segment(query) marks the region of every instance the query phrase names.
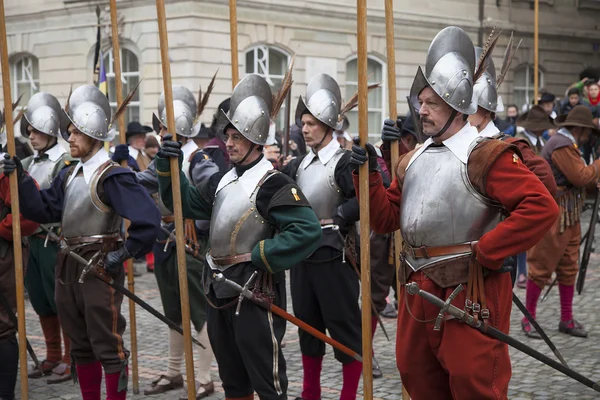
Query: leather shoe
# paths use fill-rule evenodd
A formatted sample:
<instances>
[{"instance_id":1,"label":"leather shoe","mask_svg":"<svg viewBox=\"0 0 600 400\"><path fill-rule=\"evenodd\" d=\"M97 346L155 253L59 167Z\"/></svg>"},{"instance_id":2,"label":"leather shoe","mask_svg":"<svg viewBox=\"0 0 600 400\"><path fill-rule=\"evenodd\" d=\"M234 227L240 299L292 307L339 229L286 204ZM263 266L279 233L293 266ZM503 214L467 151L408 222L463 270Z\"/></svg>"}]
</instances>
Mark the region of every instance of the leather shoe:
<instances>
[{"instance_id":1,"label":"leather shoe","mask_svg":"<svg viewBox=\"0 0 600 400\"><path fill-rule=\"evenodd\" d=\"M66 363L60 361L59 365L52 370L52 374L47 380L47 384L56 384L66 382L72 379L71 372L71 366Z\"/></svg>"},{"instance_id":2,"label":"leather shoe","mask_svg":"<svg viewBox=\"0 0 600 400\"><path fill-rule=\"evenodd\" d=\"M522 328L525 334L528 338L537 339L541 339L541 337L539 333L531 325L529 321L524 321L524 319L521 323Z\"/></svg>"},{"instance_id":3,"label":"leather shoe","mask_svg":"<svg viewBox=\"0 0 600 400\"><path fill-rule=\"evenodd\" d=\"M214 393L215 390L213 381L206 384L201 384L200 382L196 381L196 400L202 399ZM186 400L188 399L187 394L186 395L179 397L180 400ZM187 386L185 386L184 389L186 393L187 393Z\"/></svg>"},{"instance_id":4,"label":"leather shoe","mask_svg":"<svg viewBox=\"0 0 600 400\"><path fill-rule=\"evenodd\" d=\"M567 334L572 336L584 338L588 338L588 333L585 329L582 324L573 319L569 321L560 321L559 326L559 332Z\"/></svg>"},{"instance_id":5,"label":"leather shoe","mask_svg":"<svg viewBox=\"0 0 600 400\"><path fill-rule=\"evenodd\" d=\"M183 378L181 374L179 374L173 377L169 377L165 375L161 375L158 379L152 382L151 387L144 391L144 395L151 395L164 393L172 390L179 389L183 387ZM163 385L158 383L163 379L168 381L169 383Z\"/></svg>"},{"instance_id":6,"label":"leather shoe","mask_svg":"<svg viewBox=\"0 0 600 400\"><path fill-rule=\"evenodd\" d=\"M60 362L52 362L47 360L43 360L40 364L40 368L33 366L28 373L28 377L33 379L42 377L51 374L53 369L58 366Z\"/></svg>"}]
</instances>

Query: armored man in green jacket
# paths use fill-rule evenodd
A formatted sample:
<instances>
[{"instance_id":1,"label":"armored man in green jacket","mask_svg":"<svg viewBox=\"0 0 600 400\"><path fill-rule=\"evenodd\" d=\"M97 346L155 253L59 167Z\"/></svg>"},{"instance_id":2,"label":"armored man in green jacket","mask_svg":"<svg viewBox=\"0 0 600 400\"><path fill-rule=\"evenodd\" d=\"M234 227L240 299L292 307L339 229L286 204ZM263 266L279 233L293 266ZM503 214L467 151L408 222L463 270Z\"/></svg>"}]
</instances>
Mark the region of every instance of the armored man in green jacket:
<instances>
[{"instance_id":1,"label":"armored man in green jacket","mask_svg":"<svg viewBox=\"0 0 600 400\"><path fill-rule=\"evenodd\" d=\"M235 316L238 293L227 284L216 282L212 276L219 272L229 279L243 286L254 272L259 271L258 277L251 284L250 289L269 298L275 305L285 308L286 295L284 271L299 263L319 246L321 235L320 224L301 190L290 178L272 169L272 164L263 157L262 147L268 139L273 100L269 84L259 75L248 75L235 87L231 99L231 108L225 116L228 122L224 130L227 149L234 167L225 174L215 174L197 191L181 173L181 193L184 218L211 221L207 259L205 291L210 304L207 317L208 333L219 367L219 371L227 399L250 400L256 391L262 400L287 399L287 381L284 357L280 347L286 323L283 319L246 300L242 302L239 315ZM169 157L181 157L180 144L166 138L157 156L156 165L162 201L171 209L172 203Z\"/></svg>"}]
</instances>

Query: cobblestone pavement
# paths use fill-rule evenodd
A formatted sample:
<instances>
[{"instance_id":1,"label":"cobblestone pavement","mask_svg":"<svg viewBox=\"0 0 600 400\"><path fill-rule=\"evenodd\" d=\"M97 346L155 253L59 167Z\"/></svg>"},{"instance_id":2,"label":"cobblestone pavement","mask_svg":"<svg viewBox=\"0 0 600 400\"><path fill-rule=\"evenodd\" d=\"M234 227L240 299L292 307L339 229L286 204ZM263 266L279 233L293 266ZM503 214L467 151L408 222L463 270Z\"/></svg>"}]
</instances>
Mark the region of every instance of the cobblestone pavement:
<instances>
[{"instance_id":1,"label":"cobblestone pavement","mask_svg":"<svg viewBox=\"0 0 600 400\"><path fill-rule=\"evenodd\" d=\"M578 339L559 333L557 329L560 315L558 292L555 287L548 299L538 307L538 318L542 326L559 349L571 367L595 381L600 381L600 319L597 314L600 303L600 253L592 255L585 288L581 297L576 294L574 302L574 315L590 332L589 339ZM600 399L597 393L527 356L511 349L513 373L508 397L516 400L531 399ZM164 371L168 349L167 340L167 328L143 310L137 308L140 387L141 391ZM379 328L374 341L375 352L384 376L374 381L374 399L401 399L401 384L395 364L395 340L396 320L384 319L384 324L390 336L389 343ZM284 351L287 360L289 381L289 399L300 395L302 380L301 360L296 329L288 323ZM81 399L78 386L70 382L58 385L47 385L43 379L29 380L30 400ZM338 399L341 388L341 365L334 360L329 348L322 374L323 399ZM154 276L148 272L136 279L137 294L159 310L161 309L160 300ZM41 360L44 355L43 338L36 314L28 302L26 312L28 337ZM511 325L511 335L549 356L554 357L543 341L528 340L521 331L520 324L521 313L513 306ZM182 391L154 396L133 395L130 382L128 399L177 399ZM217 384L216 393L208 399L224 399L222 388ZM515 289L520 298L524 301L525 290ZM213 364L213 378L218 381L217 366ZM123 313L128 318L128 305L125 301ZM590 218L587 211L583 217ZM128 330L125 341L129 341ZM19 388L17 383L17 400Z\"/></svg>"}]
</instances>

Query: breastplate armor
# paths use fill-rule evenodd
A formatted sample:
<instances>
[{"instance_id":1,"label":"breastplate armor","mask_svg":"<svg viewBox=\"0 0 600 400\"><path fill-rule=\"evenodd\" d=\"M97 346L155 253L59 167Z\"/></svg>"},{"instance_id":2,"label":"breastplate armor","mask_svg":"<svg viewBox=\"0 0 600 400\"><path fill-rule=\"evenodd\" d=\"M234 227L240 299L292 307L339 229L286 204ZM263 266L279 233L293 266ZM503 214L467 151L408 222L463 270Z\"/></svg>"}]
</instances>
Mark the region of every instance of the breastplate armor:
<instances>
[{"instance_id":1,"label":"breastplate armor","mask_svg":"<svg viewBox=\"0 0 600 400\"><path fill-rule=\"evenodd\" d=\"M467 167L446 147L430 147L409 165L404 180L400 213L400 225L404 241L413 248L424 246L442 246L460 244L479 240L481 236L495 227L502 219L502 209L500 204L479 194L472 185L467 174ZM416 259L407 254L406 261L415 271L428 266L467 256L469 252L463 255L454 255Z\"/></svg>"},{"instance_id":2,"label":"breastplate armor","mask_svg":"<svg viewBox=\"0 0 600 400\"><path fill-rule=\"evenodd\" d=\"M51 185L53 178L52 173L54 169L56 164L48 159L41 162L36 163L32 161L28 169L29 175L34 178L39 185L41 190L48 189Z\"/></svg>"},{"instance_id":3,"label":"breastplate armor","mask_svg":"<svg viewBox=\"0 0 600 400\"><path fill-rule=\"evenodd\" d=\"M317 156L306 168L300 166L296 174L296 180L298 185L306 197L319 220L330 219L335 215L336 208L345 200L335 180L335 171L337 164L345 152L341 148L324 166Z\"/></svg>"},{"instance_id":4,"label":"breastplate armor","mask_svg":"<svg viewBox=\"0 0 600 400\"><path fill-rule=\"evenodd\" d=\"M85 236L112 235L120 233L122 219L114 210L102 202L99 197L97 191L98 181L106 169L103 170L99 169L94 174L89 184L85 182L83 174L78 174L67 186L65 192L65 198L62 219L62 233L65 238L69 238Z\"/></svg>"},{"instance_id":5,"label":"breastplate armor","mask_svg":"<svg viewBox=\"0 0 600 400\"><path fill-rule=\"evenodd\" d=\"M259 188L258 184L250 196L246 196L239 180L234 180L216 193L210 225L210 256L215 258L250 253L261 240L268 239L273 236L272 228L256 209L256 198Z\"/></svg>"}]
</instances>

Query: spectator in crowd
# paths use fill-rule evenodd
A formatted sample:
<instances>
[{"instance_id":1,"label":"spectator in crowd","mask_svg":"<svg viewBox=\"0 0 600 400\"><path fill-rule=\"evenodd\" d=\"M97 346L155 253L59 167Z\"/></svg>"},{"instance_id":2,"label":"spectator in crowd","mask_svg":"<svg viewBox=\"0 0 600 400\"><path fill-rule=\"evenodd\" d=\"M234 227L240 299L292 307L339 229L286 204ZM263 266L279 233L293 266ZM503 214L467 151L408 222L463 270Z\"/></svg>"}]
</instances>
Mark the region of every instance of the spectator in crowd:
<instances>
[{"instance_id":1,"label":"spectator in crowd","mask_svg":"<svg viewBox=\"0 0 600 400\"><path fill-rule=\"evenodd\" d=\"M593 80L589 80L586 82L587 92L587 102L592 106L597 107L600 102L600 87L597 81Z\"/></svg>"},{"instance_id":2,"label":"spectator in crowd","mask_svg":"<svg viewBox=\"0 0 600 400\"><path fill-rule=\"evenodd\" d=\"M579 89L575 88L570 88L567 93L567 96L560 102L559 107L560 114L567 114L576 106L582 104L581 95Z\"/></svg>"},{"instance_id":3,"label":"spectator in crowd","mask_svg":"<svg viewBox=\"0 0 600 400\"><path fill-rule=\"evenodd\" d=\"M511 104L506 107L506 119L496 119L495 123L499 131L511 136L515 136L516 132L516 121L519 115L518 107L515 104Z\"/></svg>"},{"instance_id":4,"label":"spectator in crowd","mask_svg":"<svg viewBox=\"0 0 600 400\"><path fill-rule=\"evenodd\" d=\"M151 134L150 134L146 136L145 142L145 146L144 150L147 156L153 159L160 148L159 143L155 135Z\"/></svg>"}]
</instances>

